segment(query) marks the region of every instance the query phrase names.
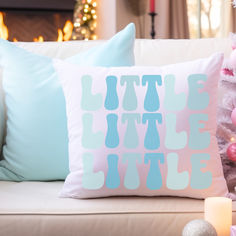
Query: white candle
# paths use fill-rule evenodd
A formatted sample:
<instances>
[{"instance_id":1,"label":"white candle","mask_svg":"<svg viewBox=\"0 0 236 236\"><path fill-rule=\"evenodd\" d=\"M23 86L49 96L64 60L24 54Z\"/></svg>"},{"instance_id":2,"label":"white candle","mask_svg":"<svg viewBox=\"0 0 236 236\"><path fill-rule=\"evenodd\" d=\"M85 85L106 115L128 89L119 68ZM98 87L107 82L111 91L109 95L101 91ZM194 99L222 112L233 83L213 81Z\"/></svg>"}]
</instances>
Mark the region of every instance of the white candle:
<instances>
[{"instance_id":1,"label":"white candle","mask_svg":"<svg viewBox=\"0 0 236 236\"><path fill-rule=\"evenodd\" d=\"M205 199L205 220L211 223L215 228L219 236L230 236L230 228L232 224L232 200L228 198L222 197L211 197Z\"/></svg>"}]
</instances>

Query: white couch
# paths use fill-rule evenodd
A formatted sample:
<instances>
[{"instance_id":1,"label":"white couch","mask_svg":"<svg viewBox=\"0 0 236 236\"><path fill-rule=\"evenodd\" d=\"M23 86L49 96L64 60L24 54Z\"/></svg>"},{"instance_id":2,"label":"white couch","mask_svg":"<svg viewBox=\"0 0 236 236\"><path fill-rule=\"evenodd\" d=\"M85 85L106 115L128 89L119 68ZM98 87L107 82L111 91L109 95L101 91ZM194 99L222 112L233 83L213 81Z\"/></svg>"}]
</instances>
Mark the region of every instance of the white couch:
<instances>
[{"instance_id":1,"label":"white couch","mask_svg":"<svg viewBox=\"0 0 236 236\"><path fill-rule=\"evenodd\" d=\"M188 221L199 218L203 218L203 211L204 201L194 199L171 197L117 197L85 200L65 199L58 198L58 193L62 187L63 182L24 182L20 183L0 181L0 236L103 236L101 235L110 236L137 236L141 235L156 236L176 236L180 235L184 226ZM161 65L186 61L202 57L206 57L217 51L223 51L227 57L231 50L231 44L229 39L198 39L194 40L136 40L135 49L136 65ZM65 58L99 44L103 42L99 41L84 42L75 41L63 43L17 43L21 46L31 51L52 57ZM236 224L236 201L233 204L233 224Z\"/></svg>"}]
</instances>

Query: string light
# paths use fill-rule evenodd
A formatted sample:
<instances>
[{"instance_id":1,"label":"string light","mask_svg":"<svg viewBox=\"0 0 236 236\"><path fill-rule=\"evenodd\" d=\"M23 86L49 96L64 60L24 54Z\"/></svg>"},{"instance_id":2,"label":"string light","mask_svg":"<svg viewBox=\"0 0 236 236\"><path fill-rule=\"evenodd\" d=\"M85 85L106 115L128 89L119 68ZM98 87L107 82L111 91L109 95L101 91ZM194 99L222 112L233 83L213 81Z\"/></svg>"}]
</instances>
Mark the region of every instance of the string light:
<instances>
[{"instance_id":1,"label":"string light","mask_svg":"<svg viewBox=\"0 0 236 236\"><path fill-rule=\"evenodd\" d=\"M95 35L92 35L92 39L95 40L97 39L97 35L93 34Z\"/></svg>"},{"instance_id":2,"label":"string light","mask_svg":"<svg viewBox=\"0 0 236 236\"><path fill-rule=\"evenodd\" d=\"M80 27L80 23L76 22L74 24L75 27Z\"/></svg>"},{"instance_id":3,"label":"string light","mask_svg":"<svg viewBox=\"0 0 236 236\"><path fill-rule=\"evenodd\" d=\"M74 11L74 31L72 37L72 39L86 40L96 40L97 38L97 34L96 36L95 32L97 25L97 20L96 22L97 17L96 10L97 4L96 0L77 0Z\"/></svg>"}]
</instances>

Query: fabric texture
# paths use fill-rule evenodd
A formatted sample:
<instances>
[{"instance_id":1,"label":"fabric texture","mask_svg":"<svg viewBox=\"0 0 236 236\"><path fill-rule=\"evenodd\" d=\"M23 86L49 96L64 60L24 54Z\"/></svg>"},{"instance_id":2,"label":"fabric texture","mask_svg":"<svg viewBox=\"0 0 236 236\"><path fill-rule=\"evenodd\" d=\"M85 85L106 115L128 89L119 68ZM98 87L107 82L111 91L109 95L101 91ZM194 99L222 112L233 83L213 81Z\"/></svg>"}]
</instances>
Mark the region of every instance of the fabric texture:
<instances>
[{"instance_id":1,"label":"fabric texture","mask_svg":"<svg viewBox=\"0 0 236 236\"><path fill-rule=\"evenodd\" d=\"M79 68L61 61L55 61L54 63L59 75L65 95L68 124L70 173L66 179L64 187L61 193L61 197L89 198L119 195L143 195L147 196L162 195L183 196L201 198L212 196L225 196L227 192L227 186L224 178L215 135L216 124L217 85L223 57L220 53L209 58L163 67L133 67L105 68L97 67Z\"/></svg>"},{"instance_id":2,"label":"fabric texture","mask_svg":"<svg viewBox=\"0 0 236 236\"><path fill-rule=\"evenodd\" d=\"M58 198L57 194L63 186L63 182L25 182L17 183L0 181L0 188L1 192L0 197L0 220L1 236L13 236L17 235L32 236L33 234L39 236L44 236L48 235L53 236L71 236L86 235L93 236L108 235L108 231L113 236L129 235L130 236L141 236L146 235L153 236L160 235L165 236L176 235L180 235L185 225L193 219L204 218L204 201L195 199L171 197L154 197L150 198L144 197L119 197L92 199L87 200ZM236 225L236 202L233 202L233 225Z\"/></svg>"},{"instance_id":3,"label":"fabric texture","mask_svg":"<svg viewBox=\"0 0 236 236\"><path fill-rule=\"evenodd\" d=\"M135 27L133 23L130 23L122 33L116 35L111 39L107 42L102 45L93 48L83 53L75 55L67 59L67 61L72 63L79 64L85 66L102 66L106 67L115 66L134 66L134 52L133 54L135 35Z\"/></svg>"},{"instance_id":4,"label":"fabric texture","mask_svg":"<svg viewBox=\"0 0 236 236\"><path fill-rule=\"evenodd\" d=\"M68 142L67 125L64 95L57 75L53 67L52 60L53 59L31 53L4 40L0 40L0 48L1 64L3 67L3 88L6 96L7 118L7 130L6 143L3 147L3 155L4 159L0 162L0 179L17 181L28 180L53 180L64 179L68 173ZM124 30L120 32L109 41L99 47L90 50L87 55L85 54L76 55L76 58L67 59L79 64L80 65L86 64L106 66L130 65L134 64L133 48L135 36L135 29L133 24L129 24Z\"/></svg>"}]
</instances>

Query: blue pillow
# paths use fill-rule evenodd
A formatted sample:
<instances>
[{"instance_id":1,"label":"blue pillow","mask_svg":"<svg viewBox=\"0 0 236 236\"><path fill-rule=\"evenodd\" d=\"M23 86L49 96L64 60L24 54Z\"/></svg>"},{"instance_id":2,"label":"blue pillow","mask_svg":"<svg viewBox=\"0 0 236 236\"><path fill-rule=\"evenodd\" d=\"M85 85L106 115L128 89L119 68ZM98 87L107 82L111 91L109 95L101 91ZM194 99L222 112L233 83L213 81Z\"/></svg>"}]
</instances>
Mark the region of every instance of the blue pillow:
<instances>
[{"instance_id":1,"label":"blue pillow","mask_svg":"<svg viewBox=\"0 0 236 236\"><path fill-rule=\"evenodd\" d=\"M39 180L43 181L52 180L64 180L69 172L68 161L68 143L67 124L65 102L63 92L57 75L53 66L52 59L44 56L34 54L16 46L10 42L0 39L0 46L1 65L4 69L3 74L3 87L5 94L5 99L7 110L7 128L6 143L3 147L3 155L4 159L0 162L0 180L11 180L15 181L32 180ZM133 51L135 35L135 25L131 23L122 31L118 33L111 39L102 45L94 48L86 52L78 54L72 57L67 59L67 61L81 65L107 66L129 66L134 65L134 56Z\"/></svg>"}]
</instances>

